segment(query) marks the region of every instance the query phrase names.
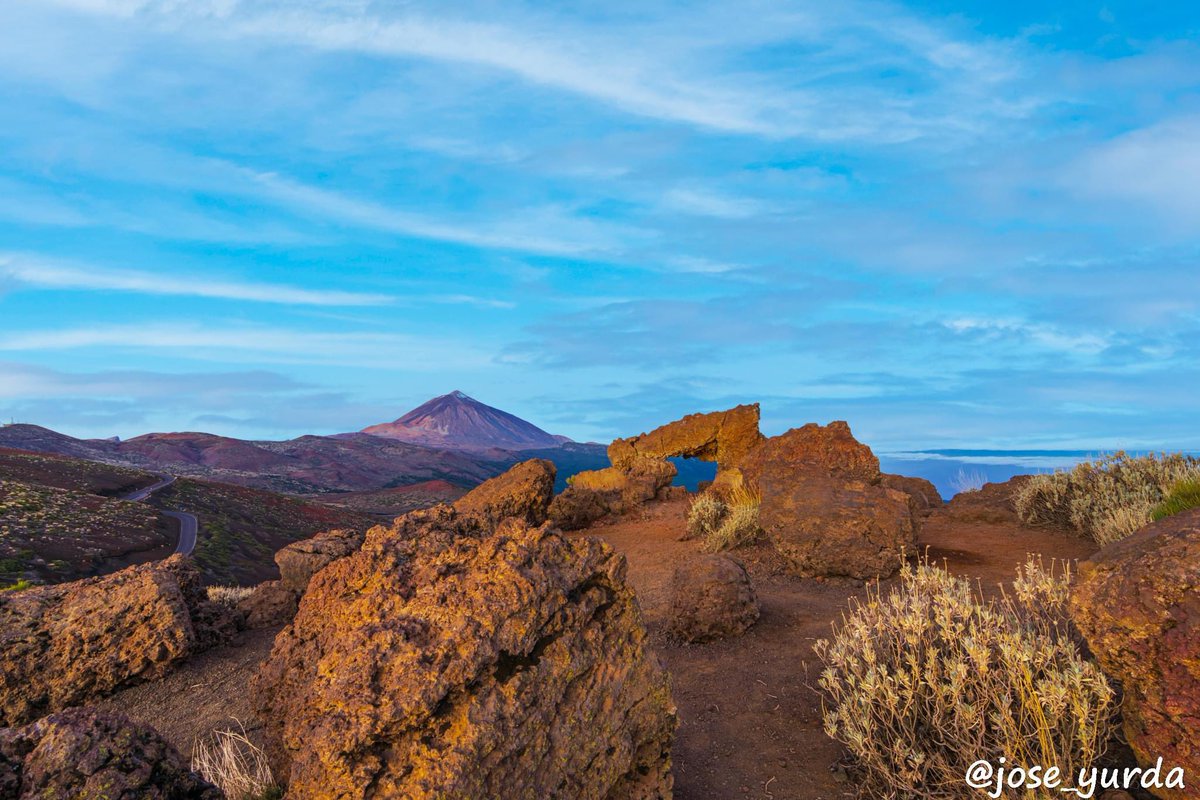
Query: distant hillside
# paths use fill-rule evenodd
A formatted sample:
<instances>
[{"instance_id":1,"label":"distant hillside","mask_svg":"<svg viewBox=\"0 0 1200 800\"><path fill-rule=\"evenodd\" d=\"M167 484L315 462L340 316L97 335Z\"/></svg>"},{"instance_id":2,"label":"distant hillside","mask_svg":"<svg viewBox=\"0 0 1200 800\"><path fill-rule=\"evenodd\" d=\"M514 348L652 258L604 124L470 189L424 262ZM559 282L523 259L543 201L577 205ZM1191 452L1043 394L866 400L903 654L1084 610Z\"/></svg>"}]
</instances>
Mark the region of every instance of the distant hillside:
<instances>
[{"instance_id":1,"label":"distant hillside","mask_svg":"<svg viewBox=\"0 0 1200 800\"><path fill-rule=\"evenodd\" d=\"M193 559L203 574L206 583L249 585L280 577L273 558L275 552L289 543L310 537L319 532L338 528L364 530L378 523L378 519L356 511L245 487L187 478L179 480L153 495L149 502L158 508L184 511L194 514L200 523Z\"/></svg>"},{"instance_id":2,"label":"distant hillside","mask_svg":"<svg viewBox=\"0 0 1200 800\"><path fill-rule=\"evenodd\" d=\"M131 469L61 456L0 449L0 588L24 579L47 583L60 582L112 571L127 565L168 555L174 548L175 536L171 521L149 506L113 498L155 482L157 476Z\"/></svg>"},{"instance_id":3,"label":"distant hillside","mask_svg":"<svg viewBox=\"0 0 1200 800\"><path fill-rule=\"evenodd\" d=\"M429 446L451 449L482 450L490 448L519 451L540 448L554 448L570 440L565 437L555 436L516 416L478 401L459 391L455 391L432 399L405 414L393 422L373 425L363 429L363 433Z\"/></svg>"},{"instance_id":4,"label":"distant hillside","mask_svg":"<svg viewBox=\"0 0 1200 800\"><path fill-rule=\"evenodd\" d=\"M516 459L512 452L500 450L473 452L437 449L361 433L333 437L304 436L284 441L248 441L201 432L151 433L124 441L76 439L35 425L21 424L0 427L0 446L70 456L160 472L197 477L287 493L306 494L333 491L367 491L438 479L469 488L503 471Z\"/></svg>"}]
</instances>

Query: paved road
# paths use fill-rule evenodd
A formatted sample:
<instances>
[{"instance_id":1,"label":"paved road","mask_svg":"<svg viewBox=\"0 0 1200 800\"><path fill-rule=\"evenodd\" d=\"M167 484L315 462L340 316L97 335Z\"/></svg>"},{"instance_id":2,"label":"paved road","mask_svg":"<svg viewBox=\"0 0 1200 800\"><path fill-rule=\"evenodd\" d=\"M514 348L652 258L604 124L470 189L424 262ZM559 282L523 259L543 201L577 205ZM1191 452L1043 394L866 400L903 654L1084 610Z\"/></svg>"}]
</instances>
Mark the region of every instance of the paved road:
<instances>
[{"instance_id":1,"label":"paved road","mask_svg":"<svg viewBox=\"0 0 1200 800\"><path fill-rule=\"evenodd\" d=\"M190 555L196 546L198 523L196 516L186 512L163 510L162 513L178 521L180 529L179 541L174 552L179 554ZM160 475L160 481L125 495L123 499L136 502L144 500L155 492L170 485L177 479L173 476Z\"/></svg>"}]
</instances>

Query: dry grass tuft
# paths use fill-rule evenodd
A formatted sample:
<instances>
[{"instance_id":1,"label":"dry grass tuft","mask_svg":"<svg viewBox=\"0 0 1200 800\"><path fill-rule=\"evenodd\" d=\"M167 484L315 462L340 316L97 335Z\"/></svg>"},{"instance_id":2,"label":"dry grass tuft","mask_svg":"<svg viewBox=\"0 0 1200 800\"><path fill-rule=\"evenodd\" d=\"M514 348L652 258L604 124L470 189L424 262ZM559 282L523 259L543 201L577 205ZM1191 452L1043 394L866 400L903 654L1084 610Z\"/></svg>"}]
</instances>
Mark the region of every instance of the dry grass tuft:
<instances>
[{"instance_id":1,"label":"dry grass tuft","mask_svg":"<svg viewBox=\"0 0 1200 800\"><path fill-rule=\"evenodd\" d=\"M254 591L253 587L229 586L214 585L207 587L207 596L210 601L218 603L234 608Z\"/></svg>"},{"instance_id":2,"label":"dry grass tuft","mask_svg":"<svg viewBox=\"0 0 1200 800\"><path fill-rule=\"evenodd\" d=\"M222 790L228 800L269 800L282 797L282 791L275 781L263 750L250 741L243 726L238 722L239 730L215 730L209 737L197 740L193 747L191 769Z\"/></svg>"},{"instance_id":3,"label":"dry grass tuft","mask_svg":"<svg viewBox=\"0 0 1200 800\"><path fill-rule=\"evenodd\" d=\"M825 694L824 731L849 749L864 773L864 791L872 798L962 798L979 796L963 781L969 766L977 760L1004 757L1014 766L1053 765L1072 775L1101 756L1110 736L1116 695L1099 669L1083 657L1065 611L1070 572L1056 575L1032 558L1019 572L1013 595L986 602L969 582L927 563L902 568L899 587L883 597L877 583L864 602L855 602L832 640L819 641L814 649L825 665L818 683Z\"/></svg>"},{"instance_id":4,"label":"dry grass tuft","mask_svg":"<svg viewBox=\"0 0 1200 800\"><path fill-rule=\"evenodd\" d=\"M718 552L754 542L760 536L759 516L760 496L742 485L728 491L724 499L711 492L705 492L693 500L688 513L686 538L701 538L702 549L708 552Z\"/></svg>"},{"instance_id":5,"label":"dry grass tuft","mask_svg":"<svg viewBox=\"0 0 1200 800\"><path fill-rule=\"evenodd\" d=\"M1152 514L1177 484L1200 480L1200 459L1176 453L1133 457L1121 451L1095 461L1081 463L1071 470L1035 476L1024 484L1015 498L1018 515L1026 524L1045 525L1075 530L1103 545L1122 539L1152 521Z\"/></svg>"},{"instance_id":6,"label":"dry grass tuft","mask_svg":"<svg viewBox=\"0 0 1200 800\"><path fill-rule=\"evenodd\" d=\"M961 467L956 474L950 481L951 487L958 493L967 493L979 491L987 482L987 476L982 472L978 470L967 470Z\"/></svg>"}]
</instances>

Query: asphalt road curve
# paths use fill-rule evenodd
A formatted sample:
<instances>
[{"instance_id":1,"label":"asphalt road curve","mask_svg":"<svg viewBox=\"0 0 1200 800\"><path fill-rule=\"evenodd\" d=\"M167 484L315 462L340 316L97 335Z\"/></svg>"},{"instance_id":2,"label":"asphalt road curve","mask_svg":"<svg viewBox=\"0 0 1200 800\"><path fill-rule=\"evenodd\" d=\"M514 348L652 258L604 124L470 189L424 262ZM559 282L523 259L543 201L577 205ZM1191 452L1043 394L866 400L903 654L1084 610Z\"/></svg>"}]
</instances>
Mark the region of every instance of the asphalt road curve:
<instances>
[{"instance_id":1,"label":"asphalt road curve","mask_svg":"<svg viewBox=\"0 0 1200 800\"><path fill-rule=\"evenodd\" d=\"M178 521L180 530L178 543L174 552L178 554L190 555L196 546L198 527L198 521L196 516L186 512L163 510L162 513ZM174 476L167 476L163 475L158 482L125 495L123 499L136 502L144 500L155 492L170 485L176 480Z\"/></svg>"}]
</instances>

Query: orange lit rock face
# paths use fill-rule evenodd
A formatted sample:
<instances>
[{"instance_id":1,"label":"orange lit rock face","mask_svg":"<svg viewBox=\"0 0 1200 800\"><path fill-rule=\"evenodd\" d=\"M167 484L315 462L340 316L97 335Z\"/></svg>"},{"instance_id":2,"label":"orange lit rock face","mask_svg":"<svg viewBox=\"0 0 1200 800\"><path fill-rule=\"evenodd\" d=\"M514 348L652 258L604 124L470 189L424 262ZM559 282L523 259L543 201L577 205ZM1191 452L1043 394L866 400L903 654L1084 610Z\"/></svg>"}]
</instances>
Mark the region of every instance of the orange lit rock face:
<instances>
[{"instance_id":1,"label":"orange lit rock face","mask_svg":"<svg viewBox=\"0 0 1200 800\"><path fill-rule=\"evenodd\" d=\"M267 723L269 746L277 768L290 777L289 798L462 798L485 797L659 798L670 797L670 749L675 723L668 678L649 649L638 606L624 581L625 560L597 539L565 539L550 530L507 521L490 534L476 521L444 507L401 517L391 528L374 528L359 551L330 565L313 577L293 624L280 634L255 683L259 716Z\"/></svg>"},{"instance_id":2,"label":"orange lit rock face","mask_svg":"<svg viewBox=\"0 0 1200 800\"><path fill-rule=\"evenodd\" d=\"M180 555L167 560L136 566L102 577L0 594L0 650L4 655L4 669L0 671L0 725L17 725L106 694L119 687L165 674L175 663L200 650L228 639L237 629L233 613L207 600L196 570Z\"/></svg>"},{"instance_id":3,"label":"orange lit rock face","mask_svg":"<svg viewBox=\"0 0 1200 800\"><path fill-rule=\"evenodd\" d=\"M661 459L677 456L696 458L717 463L719 473L737 466L749 452L764 440L759 430L759 404L740 405L725 411L690 415L638 436L616 440L609 446L608 455L614 467L628 471L639 458Z\"/></svg>"},{"instance_id":4,"label":"orange lit rock face","mask_svg":"<svg viewBox=\"0 0 1200 800\"><path fill-rule=\"evenodd\" d=\"M1122 708L1125 735L1142 765L1152 766L1161 755L1165 771L1172 766L1183 767L1189 779L1187 791L1164 790L1161 796L1175 800L1197 797L1191 784L1200 773L1200 604L1200 508L1166 518L1104 548L1081 566L1071 600L1072 616L1104 671L1121 681L1124 692Z\"/></svg>"},{"instance_id":5,"label":"orange lit rock face","mask_svg":"<svg viewBox=\"0 0 1200 800\"><path fill-rule=\"evenodd\" d=\"M493 528L505 519L513 518L531 525L539 525L546 521L548 508L552 499L556 468L552 462L542 459L532 459L516 465L501 475L486 481L469 492L454 503L454 508L464 515L476 518L486 527Z\"/></svg>"}]
</instances>

